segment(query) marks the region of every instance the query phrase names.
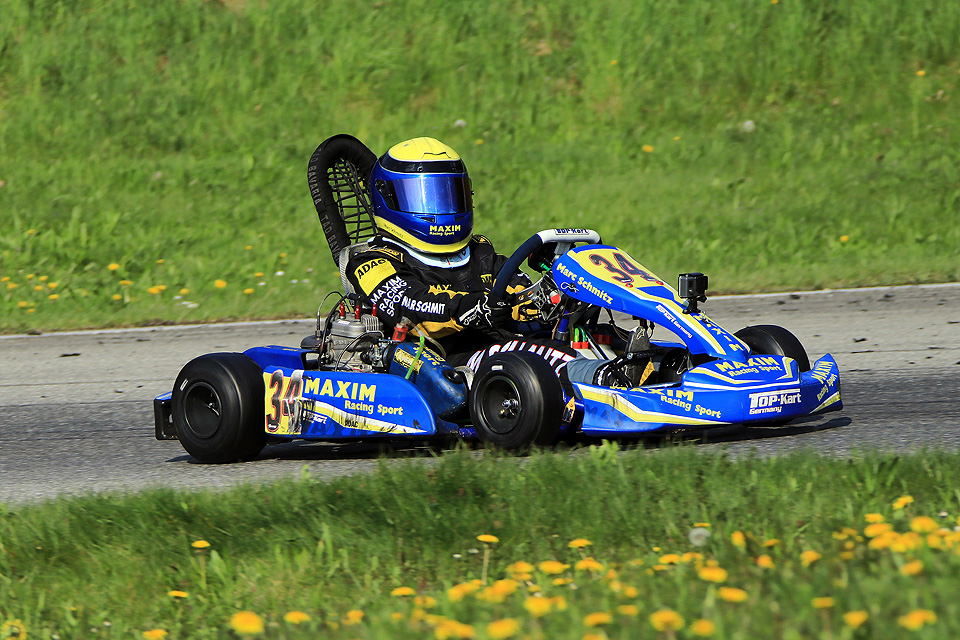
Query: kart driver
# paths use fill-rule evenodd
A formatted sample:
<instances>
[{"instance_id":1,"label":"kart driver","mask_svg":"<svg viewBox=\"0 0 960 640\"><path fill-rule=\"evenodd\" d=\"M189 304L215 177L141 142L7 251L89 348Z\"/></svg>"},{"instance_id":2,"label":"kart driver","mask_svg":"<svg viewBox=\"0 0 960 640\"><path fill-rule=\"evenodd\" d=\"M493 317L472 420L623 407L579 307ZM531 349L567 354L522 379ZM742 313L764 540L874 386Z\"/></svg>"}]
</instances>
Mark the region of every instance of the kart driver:
<instances>
[{"instance_id":1,"label":"kart driver","mask_svg":"<svg viewBox=\"0 0 960 640\"><path fill-rule=\"evenodd\" d=\"M475 371L484 355L480 350L526 350L536 351L558 370L577 353L567 345L551 340L517 340L517 334L503 330L504 324L525 319L522 306L512 308L505 302L494 302L488 297L495 278L507 257L497 254L488 238L473 233L472 185L462 159L452 148L434 138L420 137L397 143L375 162L368 181L374 217L379 233L369 242L369 248L353 256L346 266L346 276L356 292L366 298L389 329L408 321L411 333L435 339L446 353L446 359L453 367L468 364ZM520 271L512 277L507 290L511 294L531 284L527 275Z\"/></svg>"}]
</instances>

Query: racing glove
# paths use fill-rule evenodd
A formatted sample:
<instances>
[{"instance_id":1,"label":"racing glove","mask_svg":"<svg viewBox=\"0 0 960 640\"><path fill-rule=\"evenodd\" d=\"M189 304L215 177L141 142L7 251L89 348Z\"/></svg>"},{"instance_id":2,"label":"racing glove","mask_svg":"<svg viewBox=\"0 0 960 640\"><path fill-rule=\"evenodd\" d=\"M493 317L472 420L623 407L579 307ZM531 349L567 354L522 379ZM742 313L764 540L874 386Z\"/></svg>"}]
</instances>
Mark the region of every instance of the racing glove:
<instances>
[{"instance_id":1,"label":"racing glove","mask_svg":"<svg viewBox=\"0 0 960 640\"><path fill-rule=\"evenodd\" d=\"M465 301L467 308L457 319L460 324L465 327L477 327L481 328L501 326L506 321L511 318L512 309L505 299L491 299L486 293L473 294Z\"/></svg>"}]
</instances>

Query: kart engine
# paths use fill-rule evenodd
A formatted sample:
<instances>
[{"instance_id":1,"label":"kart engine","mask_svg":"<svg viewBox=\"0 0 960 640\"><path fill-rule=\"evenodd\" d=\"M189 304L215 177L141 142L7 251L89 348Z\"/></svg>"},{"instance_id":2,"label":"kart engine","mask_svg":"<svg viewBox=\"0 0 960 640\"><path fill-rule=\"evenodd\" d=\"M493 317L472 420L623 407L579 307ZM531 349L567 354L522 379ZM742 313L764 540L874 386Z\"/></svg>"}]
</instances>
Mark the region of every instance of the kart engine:
<instances>
[{"instance_id":1,"label":"kart engine","mask_svg":"<svg viewBox=\"0 0 960 640\"><path fill-rule=\"evenodd\" d=\"M363 355L377 348L378 344L384 337L383 326L378 318L368 313L363 313L358 309L354 314L347 314L341 305L338 314L336 310L327 315L318 314L316 334L316 347L324 364L335 365L335 369L371 370L372 359Z\"/></svg>"}]
</instances>

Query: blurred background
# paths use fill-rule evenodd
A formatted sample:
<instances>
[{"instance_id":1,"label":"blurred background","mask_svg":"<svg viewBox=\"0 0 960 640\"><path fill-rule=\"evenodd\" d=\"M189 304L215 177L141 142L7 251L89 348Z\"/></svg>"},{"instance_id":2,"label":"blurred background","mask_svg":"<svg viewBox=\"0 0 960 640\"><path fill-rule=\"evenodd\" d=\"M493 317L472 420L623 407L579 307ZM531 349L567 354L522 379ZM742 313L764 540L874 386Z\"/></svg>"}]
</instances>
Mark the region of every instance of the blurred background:
<instances>
[{"instance_id":1,"label":"blurred background","mask_svg":"<svg viewBox=\"0 0 960 640\"><path fill-rule=\"evenodd\" d=\"M960 79L960 3L942 1L828 0L554 0L417 1L205 0L4 0L0 15L0 332L313 315L324 294L340 285L306 186L306 163L319 142L336 133L354 134L379 155L400 139L433 135L461 153L474 181L477 229L506 254L537 230L554 226L592 227L670 283L680 271L708 272L713 294L960 280L960 140L953 94Z\"/></svg>"}]
</instances>

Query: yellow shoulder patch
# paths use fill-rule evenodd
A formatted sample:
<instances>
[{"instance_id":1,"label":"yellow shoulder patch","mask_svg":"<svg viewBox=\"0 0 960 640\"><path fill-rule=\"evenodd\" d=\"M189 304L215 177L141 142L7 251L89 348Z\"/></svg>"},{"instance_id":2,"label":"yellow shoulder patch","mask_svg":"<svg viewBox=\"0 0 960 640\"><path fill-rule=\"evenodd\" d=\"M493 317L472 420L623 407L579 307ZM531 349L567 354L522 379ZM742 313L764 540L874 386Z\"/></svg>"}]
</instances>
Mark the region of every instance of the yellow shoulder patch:
<instances>
[{"instance_id":1,"label":"yellow shoulder patch","mask_svg":"<svg viewBox=\"0 0 960 640\"><path fill-rule=\"evenodd\" d=\"M484 244L491 245L492 243L485 236L478 234L474 234L473 237L477 242L479 244Z\"/></svg>"},{"instance_id":2,"label":"yellow shoulder patch","mask_svg":"<svg viewBox=\"0 0 960 640\"><path fill-rule=\"evenodd\" d=\"M396 273L394 266L385 258L377 258L363 263L353 272L365 294L369 294L382 282L387 278Z\"/></svg>"}]
</instances>

